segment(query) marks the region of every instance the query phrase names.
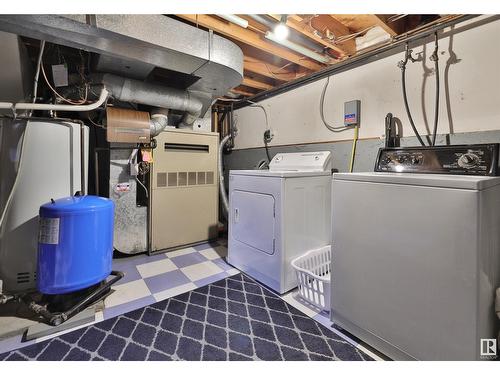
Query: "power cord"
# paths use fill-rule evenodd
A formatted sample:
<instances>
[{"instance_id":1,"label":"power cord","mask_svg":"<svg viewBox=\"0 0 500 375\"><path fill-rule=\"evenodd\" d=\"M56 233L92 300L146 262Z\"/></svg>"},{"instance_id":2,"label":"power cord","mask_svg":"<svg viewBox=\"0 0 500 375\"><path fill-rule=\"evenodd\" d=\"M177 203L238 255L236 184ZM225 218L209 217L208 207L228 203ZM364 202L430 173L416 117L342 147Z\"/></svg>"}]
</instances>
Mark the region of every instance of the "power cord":
<instances>
[{"instance_id":1,"label":"power cord","mask_svg":"<svg viewBox=\"0 0 500 375\"><path fill-rule=\"evenodd\" d=\"M267 157L269 162L271 162L271 158L270 156L268 144L272 139L273 137L269 126L267 110L266 111L265 107L250 100L246 99L245 101L251 103L250 107L259 108L264 112L266 124L266 129L264 132L263 136L263 140Z\"/></svg>"},{"instance_id":2,"label":"power cord","mask_svg":"<svg viewBox=\"0 0 500 375\"><path fill-rule=\"evenodd\" d=\"M271 133L270 129L268 129L264 131L263 135L263 139L265 147L265 149L267 157L269 164L271 161L271 160L269 152L268 143L271 142L271 141L273 137Z\"/></svg>"}]
</instances>

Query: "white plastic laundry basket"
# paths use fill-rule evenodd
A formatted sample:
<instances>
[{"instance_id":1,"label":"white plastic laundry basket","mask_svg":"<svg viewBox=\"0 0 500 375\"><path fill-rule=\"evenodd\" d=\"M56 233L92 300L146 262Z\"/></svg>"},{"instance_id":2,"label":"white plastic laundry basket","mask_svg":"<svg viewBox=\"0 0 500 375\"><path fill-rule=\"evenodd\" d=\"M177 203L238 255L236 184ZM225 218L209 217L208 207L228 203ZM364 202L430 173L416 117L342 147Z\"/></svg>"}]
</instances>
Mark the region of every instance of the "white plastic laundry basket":
<instances>
[{"instance_id":1,"label":"white plastic laundry basket","mask_svg":"<svg viewBox=\"0 0 500 375\"><path fill-rule=\"evenodd\" d=\"M303 255L291 261L291 265L295 270L298 282L298 286L299 296L308 302L323 310L330 311L330 295L331 273L331 246L324 247L308 251Z\"/></svg>"}]
</instances>

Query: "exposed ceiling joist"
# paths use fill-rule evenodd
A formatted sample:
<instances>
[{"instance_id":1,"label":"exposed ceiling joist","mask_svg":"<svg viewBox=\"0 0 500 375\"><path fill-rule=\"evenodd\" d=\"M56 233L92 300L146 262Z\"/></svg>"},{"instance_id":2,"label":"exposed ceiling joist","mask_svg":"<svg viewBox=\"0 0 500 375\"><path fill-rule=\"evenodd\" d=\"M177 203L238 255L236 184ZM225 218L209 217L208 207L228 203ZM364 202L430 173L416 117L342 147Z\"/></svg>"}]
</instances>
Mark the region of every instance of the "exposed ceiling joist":
<instances>
[{"instance_id":1,"label":"exposed ceiling joist","mask_svg":"<svg viewBox=\"0 0 500 375\"><path fill-rule=\"evenodd\" d=\"M380 26L387 32L392 36L394 36L404 32L405 25L405 21L409 18L404 16L394 21L391 21L390 18L391 15L384 15L378 14L380 15L375 15L380 21L379 26Z\"/></svg>"},{"instance_id":2,"label":"exposed ceiling joist","mask_svg":"<svg viewBox=\"0 0 500 375\"><path fill-rule=\"evenodd\" d=\"M273 86L264 82L259 81L245 76L241 84L241 85L253 88L260 90L267 90L273 88Z\"/></svg>"},{"instance_id":3,"label":"exposed ceiling joist","mask_svg":"<svg viewBox=\"0 0 500 375\"><path fill-rule=\"evenodd\" d=\"M319 15L315 15L309 18L307 22L312 27L320 32L325 35L332 35L333 39L334 40L340 37L345 36L351 34L351 31L348 27L338 20L330 15L326 14ZM336 44L349 56L356 54L356 48L355 41L351 39L341 43Z\"/></svg>"},{"instance_id":4,"label":"exposed ceiling joist","mask_svg":"<svg viewBox=\"0 0 500 375\"><path fill-rule=\"evenodd\" d=\"M260 49L265 52L309 69L315 71L322 69L324 66L288 49L262 39L262 36L253 31L241 27L234 24L223 21L209 15L179 14L178 17L193 23L213 30L213 31L237 41L253 46Z\"/></svg>"},{"instance_id":5,"label":"exposed ceiling joist","mask_svg":"<svg viewBox=\"0 0 500 375\"><path fill-rule=\"evenodd\" d=\"M230 91L233 93L249 97L255 95L255 93L247 91L238 87L238 88L231 89Z\"/></svg>"},{"instance_id":6,"label":"exposed ceiling joist","mask_svg":"<svg viewBox=\"0 0 500 375\"><path fill-rule=\"evenodd\" d=\"M341 47L329 41L324 40L320 35L316 34L312 28L306 23L302 22L302 18L297 15L289 15L287 19L286 25L292 29L300 33L310 39L326 47L331 49L336 52L339 58L345 57L348 53ZM279 15L269 15L277 20L281 20Z\"/></svg>"},{"instance_id":7,"label":"exposed ceiling joist","mask_svg":"<svg viewBox=\"0 0 500 375\"><path fill-rule=\"evenodd\" d=\"M281 67L275 65L252 57L245 54L244 61L244 70L277 80L282 81L289 81L303 76L307 73L304 71L300 73L292 71L288 69Z\"/></svg>"},{"instance_id":8,"label":"exposed ceiling joist","mask_svg":"<svg viewBox=\"0 0 500 375\"><path fill-rule=\"evenodd\" d=\"M342 23L346 25L350 29L355 32L359 32L370 28L375 26L379 26L383 28L386 32L393 36L397 35L397 32L382 20L378 15L372 14L336 14L332 16Z\"/></svg>"},{"instance_id":9,"label":"exposed ceiling joist","mask_svg":"<svg viewBox=\"0 0 500 375\"><path fill-rule=\"evenodd\" d=\"M233 23L215 15L176 15L190 23L207 28L232 40L242 49L244 56L244 81L231 92L248 97L256 95L256 98L265 97L268 91L278 92L281 85L285 90L293 85L295 80L305 82L310 75L316 76L324 69L334 69L336 64L344 65L360 55L356 47L356 38L361 37L373 27L380 27L393 37L421 30L459 15L452 16L429 14L317 14L287 14L287 25L292 31L286 40L313 51L332 56L332 61L327 64L320 63L310 58L305 50L287 48L277 42L272 42L265 37L266 32L271 31L277 23L281 21L283 15L251 15L239 14L234 16L248 21L248 28L241 27ZM380 47L374 46L375 51Z\"/></svg>"}]
</instances>

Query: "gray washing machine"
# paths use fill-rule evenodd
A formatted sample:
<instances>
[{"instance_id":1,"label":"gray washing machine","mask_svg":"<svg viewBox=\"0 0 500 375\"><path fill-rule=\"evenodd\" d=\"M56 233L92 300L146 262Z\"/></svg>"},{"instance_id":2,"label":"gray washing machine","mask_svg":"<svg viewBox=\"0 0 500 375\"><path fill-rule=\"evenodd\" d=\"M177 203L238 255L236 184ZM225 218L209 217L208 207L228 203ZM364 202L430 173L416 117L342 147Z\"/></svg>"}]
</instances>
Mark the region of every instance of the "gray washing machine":
<instances>
[{"instance_id":1,"label":"gray washing machine","mask_svg":"<svg viewBox=\"0 0 500 375\"><path fill-rule=\"evenodd\" d=\"M377 159L376 172L366 173L338 173L333 176L332 193L332 302L331 317L333 322L394 359L443 360L472 360L490 358L482 340L491 340L497 337L499 328L494 309L495 290L500 284L500 178L492 176L496 171L498 160L498 145L480 145L475 146L403 149L382 149Z\"/></svg>"}]
</instances>

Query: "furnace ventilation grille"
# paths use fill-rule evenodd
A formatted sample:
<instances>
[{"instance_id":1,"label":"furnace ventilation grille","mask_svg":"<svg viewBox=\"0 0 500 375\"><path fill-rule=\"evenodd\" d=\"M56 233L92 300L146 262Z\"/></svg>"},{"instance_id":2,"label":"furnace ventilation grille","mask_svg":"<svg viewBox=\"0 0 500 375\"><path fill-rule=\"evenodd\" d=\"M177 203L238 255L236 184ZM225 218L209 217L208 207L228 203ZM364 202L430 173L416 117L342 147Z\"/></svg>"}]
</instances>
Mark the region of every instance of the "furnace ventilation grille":
<instances>
[{"instance_id":1,"label":"furnace ventilation grille","mask_svg":"<svg viewBox=\"0 0 500 375\"><path fill-rule=\"evenodd\" d=\"M213 184L214 182L214 172L207 172L206 179L206 184Z\"/></svg>"},{"instance_id":2,"label":"furnace ventilation grille","mask_svg":"<svg viewBox=\"0 0 500 375\"><path fill-rule=\"evenodd\" d=\"M157 173L157 186L160 187L166 187L167 185L167 173L163 172L159 173Z\"/></svg>"},{"instance_id":3,"label":"furnace ventilation grille","mask_svg":"<svg viewBox=\"0 0 500 375\"><path fill-rule=\"evenodd\" d=\"M206 173L204 172L198 172L198 178L197 176L198 185L206 184L205 183L205 179Z\"/></svg>"},{"instance_id":4,"label":"furnace ventilation grille","mask_svg":"<svg viewBox=\"0 0 500 375\"><path fill-rule=\"evenodd\" d=\"M20 272L18 273L17 274L17 282L18 284L22 284L29 283L31 280L31 273L29 272Z\"/></svg>"},{"instance_id":5,"label":"furnace ventilation grille","mask_svg":"<svg viewBox=\"0 0 500 375\"><path fill-rule=\"evenodd\" d=\"M167 187L181 187L185 186L208 185L213 185L215 181L214 177L215 175L213 171L203 171L201 172L158 172L156 185L158 188Z\"/></svg>"}]
</instances>

